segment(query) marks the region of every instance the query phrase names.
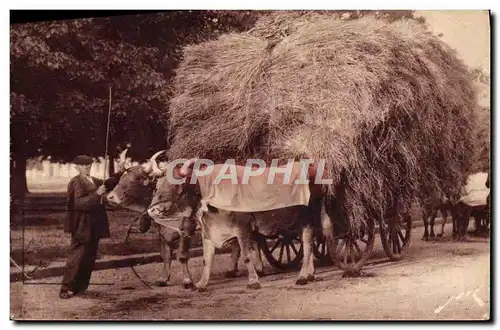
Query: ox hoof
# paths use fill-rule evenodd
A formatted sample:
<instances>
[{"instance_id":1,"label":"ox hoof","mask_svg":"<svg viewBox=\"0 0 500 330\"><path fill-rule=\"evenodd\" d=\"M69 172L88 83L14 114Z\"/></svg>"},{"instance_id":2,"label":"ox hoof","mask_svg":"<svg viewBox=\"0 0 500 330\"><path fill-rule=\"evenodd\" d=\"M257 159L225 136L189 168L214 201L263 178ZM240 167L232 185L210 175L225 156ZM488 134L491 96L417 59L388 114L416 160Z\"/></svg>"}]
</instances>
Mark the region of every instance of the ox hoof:
<instances>
[{"instance_id":1,"label":"ox hoof","mask_svg":"<svg viewBox=\"0 0 500 330\"><path fill-rule=\"evenodd\" d=\"M256 274L260 277L264 277L265 275L264 271L262 270L256 270Z\"/></svg>"},{"instance_id":2,"label":"ox hoof","mask_svg":"<svg viewBox=\"0 0 500 330\"><path fill-rule=\"evenodd\" d=\"M438 234L437 237L444 237L444 234Z\"/></svg>"},{"instance_id":3,"label":"ox hoof","mask_svg":"<svg viewBox=\"0 0 500 330\"><path fill-rule=\"evenodd\" d=\"M207 289L206 285L202 285L201 283L198 283L194 285L193 284L192 289L199 292L206 292L207 290Z\"/></svg>"},{"instance_id":4,"label":"ox hoof","mask_svg":"<svg viewBox=\"0 0 500 330\"><path fill-rule=\"evenodd\" d=\"M225 277L228 278L234 278L238 277L238 273L237 270L230 270L225 273Z\"/></svg>"},{"instance_id":5,"label":"ox hoof","mask_svg":"<svg viewBox=\"0 0 500 330\"><path fill-rule=\"evenodd\" d=\"M342 278L352 278L361 277L362 275L361 271L351 270L347 270L342 274Z\"/></svg>"},{"instance_id":6,"label":"ox hoof","mask_svg":"<svg viewBox=\"0 0 500 330\"><path fill-rule=\"evenodd\" d=\"M296 283L294 284L299 285L305 285L309 282L308 281L307 279L303 277L299 277L296 281Z\"/></svg>"},{"instance_id":7,"label":"ox hoof","mask_svg":"<svg viewBox=\"0 0 500 330\"><path fill-rule=\"evenodd\" d=\"M159 280L155 282L155 285L159 287L166 287L168 285L167 282L168 281L163 280Z\"/></svg>"},{"instance_id":8,"label":"ox hoof","mask_svg":"<svg viewBox=\"0 0 500 330\"><path fill-rule=\"evenodd\" d=\"M308 282L313 282L315 279L314 275L308 275L306 279Z\"/></svg>"},{"instance_id":9,"label":"ox hoof","mask_svg":"<svg viewBox=\"0 0 500 330\"><path fill-rule=\"evenodd\" d=\"M249 283L247 284L247 288L252 289L260 289L261 287L260 283L258 282L252 282L254 283Z\"/></svg>"},{"instance_id":10,"label":"ox hoof","mask_svg":"<svg viewBox=\"0 0 500 330\"><path fill-rule=\"evenodd\" d=\"M183 284L183 288L186 289L192 289L194 286L192 282L184 282Z\"/></svg>"},{"instance_id":11,"label":"ox hoof","mask_svg":"<svg viewBox=\"0 0 500 330\"><path fill-rule=\"evenodd\" d=\"M425 236L423 237L422 238L423 241L427 241L430 239L426 236Z\"/></svg>"}]
</instances>

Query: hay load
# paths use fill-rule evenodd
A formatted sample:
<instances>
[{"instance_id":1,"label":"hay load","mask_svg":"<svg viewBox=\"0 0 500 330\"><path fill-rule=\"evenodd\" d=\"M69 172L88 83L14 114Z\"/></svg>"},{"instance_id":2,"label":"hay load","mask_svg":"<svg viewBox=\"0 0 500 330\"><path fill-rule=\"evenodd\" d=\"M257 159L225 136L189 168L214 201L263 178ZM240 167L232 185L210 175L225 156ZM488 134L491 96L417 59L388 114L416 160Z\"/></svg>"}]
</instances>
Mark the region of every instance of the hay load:
<instances>
[{"instance_id":1,"label":"hay load","mask_svg":"<svg viewBox=\"0 0 500 330\"><path fill-rule=\"evenodd\" d=\"M490 169L490 156L491 134L490 136L491 129L490 88L490 76L479 69L475 69L471 71L475 78L474 81L478 95L478 101L479 105L476 114L476 121L474 141L474 146L475 154L473 168L473 173L482 172L488 172Z\"/></svg>"},{"instance_id":2,"label":"hay load","mask_svg":"<svg viewBox=\"0 0 500 330\"><path fill-rule=\"evenodd\" d=\"M473 173L482 172L490 172L490 156L491 134L490 136L491 128L490 121L491 115L489 106L479 106L477 114L477 122L474 139L474 146L475 154L473 167L472 171Z\"/></svg>"},{"instance_id":3,"label":"hay load","mask_svg":"<svg viewBox=\"0 0 500 330\"><path fill-rule=\"evenodd\" d=\"M392 23L368 17L346 22L318 15L306 17L306 24L298 18L290 21L290 28L277 39L273 19L259 23L257 32L224 35L215 41L185 47L184 61L176 72L176 95L171 101L169 122L174 136L169 153L170 158L199 156L223 163L228 158L244 159L252 157L285 159L307 157L326 160L324 178L332 178L335 182L328 188L329 193L345 196L337 202L352 223L357 224L368 217L379 216L397 207L406 207L416 198L437 194L449 189L458 189L465 181L470 172L473 152L472 141L476 98L469 73L454 51L426 31L425 27L409 19ZM269 25L269 35L263 34L265 24ZM281 19L279 31L287 23Z\"/></svg>"}]
</instances>

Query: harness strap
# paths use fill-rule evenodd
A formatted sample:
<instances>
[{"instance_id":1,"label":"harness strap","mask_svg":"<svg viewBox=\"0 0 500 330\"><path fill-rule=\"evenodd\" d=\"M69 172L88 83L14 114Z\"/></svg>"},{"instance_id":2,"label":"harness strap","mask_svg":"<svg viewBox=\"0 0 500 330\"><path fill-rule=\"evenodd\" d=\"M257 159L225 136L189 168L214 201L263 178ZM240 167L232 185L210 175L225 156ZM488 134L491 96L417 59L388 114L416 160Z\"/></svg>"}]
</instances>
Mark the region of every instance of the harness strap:
<instances>
[{"instance_id":1,"label":"harness strap","mask_svg":"<svg viewBox=\"0 0 500 330\"><path fill-rule=\"evenodd\" d=\"M141 212L137 211L137 210L122 206L120 206L120 208L138 213L139 213L133 222L134 223L138 221L143 215L147 213L148 208ZM176 231L181 235L185 237L191 237L193 236L189 235L180 229L172 226L161 223L160 225L162 225L172 229ZM164 202L168 200L161 200L151 205L150 206L150 207ZM133 224L132 225L131 224L127 233L127 237L126 242L127 242L129 234L130 234ZM168 218L162 218L167 221ZM154 222L158 223L157 221ZM114 210L113 213L114 215Z\"/></svg>"},{"instance_id":2,"label":"harness strap","mask_svg":"<svg viewBox=\"0 0 500 330\"><path fill-rule=\"evenodd\" d=\"M177 232L182 236L185 237L189 238L193 237L191 235L187 235L185 232L178 228L173 226L168 225L163 223L160 223L156 221L154 222L157 223L157 224L171 229ZM160 234L161 236L161 233Z\"/></svg>"},{"instance_id":3,"label":"harness strap","mask_svg":"<svg viewBox=\"0 0 500 330\"><path fill-rule=\"evenodd\" d=\"M131 266L130 266L133 272L140 281L146 286L150 289L153 290L153 288L142 279L136 271L134 267L133 266L132 264Z\"/></svg>"}]
</instances>

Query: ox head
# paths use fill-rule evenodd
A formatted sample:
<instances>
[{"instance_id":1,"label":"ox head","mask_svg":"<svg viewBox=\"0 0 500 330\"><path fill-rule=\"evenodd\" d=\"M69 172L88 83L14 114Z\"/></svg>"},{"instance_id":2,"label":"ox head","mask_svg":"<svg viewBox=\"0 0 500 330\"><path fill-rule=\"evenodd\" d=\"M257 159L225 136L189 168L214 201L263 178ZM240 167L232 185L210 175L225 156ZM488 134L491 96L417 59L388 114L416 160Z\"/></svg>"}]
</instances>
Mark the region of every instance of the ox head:
<instances>
[{"instance_id":1,"label":"ox head","mask_svg":"<svg viewBox=\"0 0 500 330\"><path fill-rule=\"evenodd\" d=\"M192 209L196 203L197 196L191 193L196 191L196 185L191 184L189 183L193 170L193 166L197 158L192 158L182 165L180 164L177 165L169 164L167 168L171 175L164 176L158 179L156 186L156 190L148 210L148 215L153 218L155 218L168 215L189 205ZM181 180L185 182L180 183Z\"/></svg>"},{"instance_id":2,"label":"ox head","mask_svg":"<svg viewBox=\"0 0 500 330\"><path fill-rule=\"evenodd\" d=\"M149 161L141 165L132 166L128 168L125 168L125 154L127 150L126 150L120 155L119 170L120 176L118 182L111 192L108 194L107 199L108 203L114 206L119 206L129 208L133 208L138 205L142 210L148 206L152 196L154 188L154 182L157 177L163 174L159 168L156 159L164 150L159 151L153 155Z\"/></svg>"},{"instance_id":3,"label":"ox head","mask_svg":"<svg viewBox=\"0 0 500 330\"><path fill-rule=\"evenodd\" d=\"M466 194L465 190L465 186L457 186L453 187L449 187L445 188L445 193L441 201L445 203L449 201L452 205L454 205L459 202L462 196Z\"/></svg>"}]
</instances>

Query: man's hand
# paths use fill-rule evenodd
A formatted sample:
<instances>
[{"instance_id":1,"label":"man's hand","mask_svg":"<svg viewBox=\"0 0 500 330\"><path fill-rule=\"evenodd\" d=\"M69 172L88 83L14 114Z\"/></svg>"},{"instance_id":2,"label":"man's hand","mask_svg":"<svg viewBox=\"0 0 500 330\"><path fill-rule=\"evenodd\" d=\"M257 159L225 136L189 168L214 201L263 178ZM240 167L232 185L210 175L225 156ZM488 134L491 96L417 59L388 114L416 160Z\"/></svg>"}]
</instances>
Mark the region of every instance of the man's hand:
<instances>
[{"instance_id":1,"label":"man's hand","mask_svg":"<svg viewBox=\"0 0 500 330\"><path fill-rule=\"evenodd\" d=\"M106 187L104 185L100 185L102 186L99 186L96 192L99 196L103 195L106 191Z\"/></svg>"}]
</instances>

